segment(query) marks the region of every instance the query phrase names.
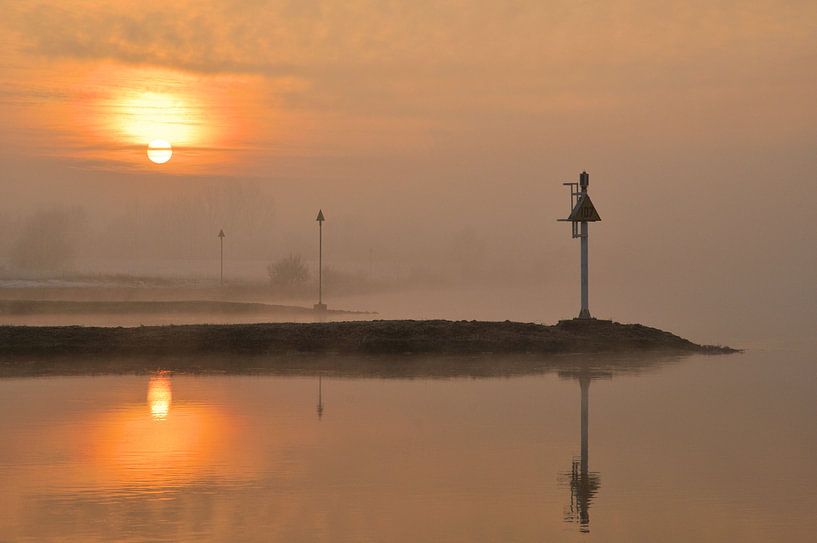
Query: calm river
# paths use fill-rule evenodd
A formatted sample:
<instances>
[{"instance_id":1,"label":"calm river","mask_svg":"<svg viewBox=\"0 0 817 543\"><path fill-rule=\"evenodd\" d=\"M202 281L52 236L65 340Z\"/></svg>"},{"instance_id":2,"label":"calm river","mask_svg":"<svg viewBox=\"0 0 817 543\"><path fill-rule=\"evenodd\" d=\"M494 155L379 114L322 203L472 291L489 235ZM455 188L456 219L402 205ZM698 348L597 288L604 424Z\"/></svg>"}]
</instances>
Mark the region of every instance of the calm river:
<instances>
[{"instance_id":1,"label":"calm river","mask_svg":"<svg viewBox=\"0 0 817 543\"><path fill-rule=\"evenodd\" d=\"M622 372L614 365L573 359L571 369L544 369L510 377L430 377L420 374L386 379L337 375L182 375L159 371L144 375L20 377L0 378L0 489L0 541L463 541L699 541L810 541L817 532L817 368L811 355L780 351L752 351L740 355L645 361Z\"/></svg>"}]
</instances>

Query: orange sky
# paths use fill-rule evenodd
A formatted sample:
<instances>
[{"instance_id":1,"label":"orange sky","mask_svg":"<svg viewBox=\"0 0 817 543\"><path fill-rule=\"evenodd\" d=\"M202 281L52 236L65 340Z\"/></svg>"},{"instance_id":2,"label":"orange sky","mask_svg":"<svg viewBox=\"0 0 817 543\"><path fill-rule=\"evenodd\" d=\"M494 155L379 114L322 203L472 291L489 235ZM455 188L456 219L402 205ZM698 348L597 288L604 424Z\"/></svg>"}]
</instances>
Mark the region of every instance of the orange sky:
<instances>
[{"instance_id":1,"label":"orange sky","mask_svg":"<svg viewBox=\"0 0 817 543\"><path fill-rule=\"evenodd\" d=\"M181 148L162 173L217 173L255 175L276 164L280 175L305 175L292 162L304 158L381 156L386 159L413 160L420 154L471 152L485 145L498 145L498 153L510 153L501 143L514 134L540 146L576 146L581 133L591 127L604 138L633 137L650 148L691 145L710 148L728 137L732 145L757 145L790 139L813 127L814 60L817 8L813 2L681 2L657 6L652 2L409 2L385 5L380 2L182 2L104 3L85 1L29 3L3 2L2 99L3 147L27 157L83 158L104 169L151 167L140 152L150 138L164 138ZM337 172L310 170L307 174L329 178Z\"/></svg>"},{"instance_id":2,"label":"orange sky","mask_svg":"<svg viewBox=\"0 0 817 543\"><path fill-rule=\"evenodd\" d=\"M642 283L660 291L666 281L710 297L731 291L735 300L774 284L780 276L804 276L817 267L813 249L817 124L817 4L812 1L576 2L572 1L454 2L307 1L167 2L18 2L0 0L0 151L3 198L0 226L10 233L36 208L81 205L107 237L93 245L103 251L128 244L110 236L130 217L167 200L195 201L208 191L250 186L259 223L242 210L214 214L246 257L261 258L312 250L312 219L318 206L328 211L329 257L336 262L366 259L370 248L385 258L435 265L463 235L474 235L494 259L542 268L557 255L574 254L574 244L555 221L566 207L562 183L587 168L603 223L594 229L594 261L616 278L637 272ZM158 167L147 160L144 147L153 138L168 140L177 148L171 161ZM149 236L171 240L171 234L157 226ZM142 239L149 234L128 226L121 231ZM178 246L194 248L196 241L184 238ZM263 231L269 238L251 238L250 231ZM791 301L803 295L792 286Z\"/></svg>"}]
</instances>

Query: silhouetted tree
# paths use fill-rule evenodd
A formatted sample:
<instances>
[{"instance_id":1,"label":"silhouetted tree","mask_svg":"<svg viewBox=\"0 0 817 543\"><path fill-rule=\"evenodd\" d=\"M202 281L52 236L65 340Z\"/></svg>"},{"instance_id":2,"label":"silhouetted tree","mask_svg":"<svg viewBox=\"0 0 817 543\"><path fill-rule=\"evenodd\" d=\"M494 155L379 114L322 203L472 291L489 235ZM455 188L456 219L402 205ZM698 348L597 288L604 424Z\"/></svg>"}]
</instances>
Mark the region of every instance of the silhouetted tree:
<instances>
[{"instance_id":1,"label":"silhouetted tree","mask_svg":"<svg viewBox=\"0 0 817 543\"><path fill-rule=\"evenodd\" d=\"M11 262L18 269L40 272L63 270L74 256L78 239L85 225L85 215L82 209L76 208L55 208L37 212L28 219L23 228L11 251Z\"/></svg>"},{"instance_id":2,"label":"silhouetted tree","mask_svg":"<svg viewBox=\"0 0 817 543\"><path fill-rule=\"evenodd\" d=\"M271 264L267 267L268 274L272 285L279 287L290 287L302 284L309 280L310 274L300 255L295 255L291 254L287 257L279 260Z\"/></svg>"}]
</instances>

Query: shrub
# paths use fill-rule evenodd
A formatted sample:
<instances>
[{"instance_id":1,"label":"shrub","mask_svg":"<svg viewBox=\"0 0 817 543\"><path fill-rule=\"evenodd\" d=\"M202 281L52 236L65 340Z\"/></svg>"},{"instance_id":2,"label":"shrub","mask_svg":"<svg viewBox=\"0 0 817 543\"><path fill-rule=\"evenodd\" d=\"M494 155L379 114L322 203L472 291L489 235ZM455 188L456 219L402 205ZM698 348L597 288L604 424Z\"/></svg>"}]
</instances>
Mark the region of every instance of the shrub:
<instances>
[{"instance_id":1,"label":"shrub","mask_svg":"<svg viewBox=\"0 0 817 543\"><path fill-rule=\"evenodd\" d=\"M268 265L267 269L271 284L278 287L291 287L303 284L309 280L310 276L307 266L305 265L301 256L291 254L288 256Z\"/></svg>"}]
</instances>

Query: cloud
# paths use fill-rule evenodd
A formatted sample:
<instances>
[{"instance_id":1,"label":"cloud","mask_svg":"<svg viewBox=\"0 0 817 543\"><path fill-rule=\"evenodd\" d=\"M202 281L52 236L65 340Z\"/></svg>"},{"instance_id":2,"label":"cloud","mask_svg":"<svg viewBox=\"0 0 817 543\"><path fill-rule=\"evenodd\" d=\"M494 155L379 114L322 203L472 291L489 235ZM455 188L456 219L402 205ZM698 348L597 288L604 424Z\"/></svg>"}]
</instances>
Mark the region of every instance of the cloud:
<instances>
[{"instance_id":1,"label":"cloud","mask_svg":"<svg viewBox=\"0 0 817 543\"><path fill-rule=\"evenodd\" d=\"M812 25L817 18L817 4L807 1L745 3L729 0L657 4L646 0L616 3L524 0L503 2L454 0L390 2L375 0L322 1L318 0L159 1L98 3L85 0L73 0L30 5L8 2L7 10L23 50L47 58L108 59L126 63L151 65L202 73L245 73L276 77L295 77L312 82L309 91L296 93L312 107L324 107L416 112L456 108L463 105L500 107L511 102L532 109L543 99L578 94L577 103L615 103L611 96L649 95L669 85L674 91L716 85L725 78L751 70L775 69L781 59L796 59L817 47Z\"/></svg>"},{"instance_id":2,"label":"cloud","mask_svg":"<svg viewBox=\"0 0 817 543\"><path fill-rule=\"evenodd\" d=\"M203 72L246 72L271 74L291 71L293 67L277 63L259 55L249 54L247 42L237 43L227 37L234 32L233 27L241 22L229 21L219 22L214 15L199 11L183 4L172 3L160 9L152 8L148 5L137 10L124 10L113 5L104 4L96 9L79 10L61 5L38 5L20 14L24 33L24 48L29 52L54 58L113 59L128 63L149 64Z\"/></svg>"},{"instance_id":3,"label":"cloud","mask_svg":"<svg viewBox=\"0 0 817 543\"><path fill-rule=\"evenodd\" d=\"M813 87L813 51L817 51L817 35L812 31L817 15L817 3L806 1L744 3L733 0L656 3L646 0L612 2L561 0L522 0L502 2L471 0L404 1L358 0L327 2L317 0L167 1L147 0L139 3L66 0L30 4L0 0L0 11L8 13L6 42L17 48L15 63L54 66L55 82L63 59L101 66L104 58L120 64L156 66L179 72L212 86L220 74L256 74L264 91L253 94L254 108L302 114L294 127L316 126L317 146L347 148L348 142L369 139L374 146L391 137L391 147L405 146L409 133L429 144L491 140L497 146L513 139L496 134L559 133L559 139L578 127L614 126L616 136L640 137L665 131L667 125L693 139L708 138L744 121L749 110L758 126L773 118L788 125L802 117L801 96ZM22 89L33 80L21 71L15 83L8 75L0 90L13 84ZM771 94L778 97L779 107L763 107Z\"/></svg>"},{"instance_id":4,"label":"cloud","mask_svg":"<svg viewBox=\"0 0 817 543\"><path fill-rule=\"evenodd\" d=\"M650 1L621 2L523 1L503 2L442 0L438 1L384 2L377 0L350 0L342 3L313 0L174 1L116 2L101 3L71 0L31 5L9 4L8 9L29 51L52 57L109 58L208 72L225 71L278 74L356 66L488 65L509 64L525 67L570 63L589 64L611 63L616 65L659 60L663 63L734 51L737 46L755 53L809 40L817 10L812 2L758 2L749 7L736 1L671 3L658 8Z\"/></svg>"}]
</instances>

